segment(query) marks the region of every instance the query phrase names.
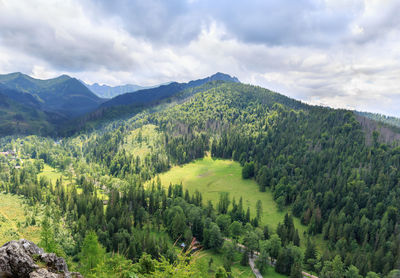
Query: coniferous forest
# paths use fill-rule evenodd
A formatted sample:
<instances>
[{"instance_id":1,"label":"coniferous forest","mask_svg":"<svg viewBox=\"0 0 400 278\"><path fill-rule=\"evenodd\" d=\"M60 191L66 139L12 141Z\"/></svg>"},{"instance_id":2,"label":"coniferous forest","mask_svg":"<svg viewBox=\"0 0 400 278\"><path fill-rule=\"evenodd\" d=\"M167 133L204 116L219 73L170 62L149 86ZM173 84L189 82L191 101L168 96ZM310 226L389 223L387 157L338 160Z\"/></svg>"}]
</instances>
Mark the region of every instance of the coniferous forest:
<instances>
[{"instance_id":1,"label":"coniferous forest","mask_svg":"<svg viewBox=\"0 0 400 278\"><path fill-rule=\"evenodd\" d=\"M95 115L78 118L79 124L66 124L57 136L11 135L0 138L0 190L5 194L20 194L30 209L41 213L31 213L23 225L41 228L39 246L66 259L70 267L88 277L234 277L233 268L240 265L247 270L250 260L263 273L268 273L272 264L274 272L291 277L303 277L302 271L324 278L355 277L398 277L400 265L400 146L396 139L397 129L387 121L385 129L376 129L375 120L347 110L308 105L263 88L239 83L212 80L195 86L185 86L177 93L141 106L124 105L117 114L118 107L104 108ZM262 202L255 204L260 211L253 212L243 200L232 198L229 192L216 193L217 202L205 201L202 191L189 191L184 184L162 184L159 175L207 156L215 159L232 160L241 164L241 179L256 181L261 199L266 194L272 194L274 202L285 215L275 227L264 224L260 214ZM212 272L213 259L201 264L202 253L210 251L224 259ZM46 169L55 169L56 178L46 175Z\"/></svg>"}]
</instances>

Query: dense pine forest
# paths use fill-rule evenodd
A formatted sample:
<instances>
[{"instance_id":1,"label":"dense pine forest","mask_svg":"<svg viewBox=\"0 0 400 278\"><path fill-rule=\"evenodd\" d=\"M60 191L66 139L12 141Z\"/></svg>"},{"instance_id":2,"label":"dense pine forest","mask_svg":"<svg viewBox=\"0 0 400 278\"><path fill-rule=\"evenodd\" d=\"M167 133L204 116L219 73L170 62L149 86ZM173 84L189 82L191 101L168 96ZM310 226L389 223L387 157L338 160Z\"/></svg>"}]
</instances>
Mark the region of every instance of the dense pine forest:
<instances>
[{"instance_id":1,"label":"dense pine forest","mask_svg":"<svg viewBox=\"0 0 400 278\"><path fill-rule=\"evenodd\" d=\"M400 264L400 147L396 139L396 128L384 129L390 136L360 120L361 116L351 111L308 105L263 88L234 82L214 81L194 87L186 87L177 94L141 107L126 106L102 111L80 119L79 125L67 126L66 137L12 136L0 138L0 190L6 194L23 195L27 206L38 212L29 214L25 226L40 226L40 239L37 243L47 251L66 258L70 266L87 277L235 277L232 270L239 264L248 269L249 260L253 259L261 273L266 273L274 266L274 275L303 277L302 270L322 278L357 277L398 277ZM188 191L183 184L163 184L158 176L174 167L192 162L205 156L240 162L242 179L252 179L258 184L261 199L269 191L280 210L286 212L275 228L265 224L259 212L253 213L242 199L231 198L229 192L219 193L217 202L205 201L201 191ZM213 269L213 258L202 264L202 253L212 250L223 258L217 267ZM58 176L52 179L44 174L46 167L57 170ZM293 222L300 219L303 233Z\"/></svg>"}]
</instances>

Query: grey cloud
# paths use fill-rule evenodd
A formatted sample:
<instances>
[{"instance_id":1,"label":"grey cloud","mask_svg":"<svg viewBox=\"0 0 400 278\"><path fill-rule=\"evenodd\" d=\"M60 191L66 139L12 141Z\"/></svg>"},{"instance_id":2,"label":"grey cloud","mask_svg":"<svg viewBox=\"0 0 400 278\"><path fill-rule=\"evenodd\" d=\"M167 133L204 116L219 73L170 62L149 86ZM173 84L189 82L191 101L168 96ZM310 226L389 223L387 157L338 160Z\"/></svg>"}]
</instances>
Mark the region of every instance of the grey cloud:
<instances>
[{"instance_id":1,"label":"grey cloud","mask_svg":"<svg viewBox=\"0 0 400 278\"><path fill-rule=\"evenodd\" d=\"M216 22L225 27L231 36L246 42L266 45L313 46L325 47L343 43L364 43L381 38L387 33L400 27L400 1L386 1L376 5L377 13L371 16L367 2L362 0L344 1L342 5L334 5L322 0L284 0L280 1L266 0L251 0L247 1L231 0L204 0L200 1L174 0L169 1L155 0L142 1L138 0L117 0L113 1L101 0L95 0L94 3L88 0L87 4L92 8L96 6L103 15L117 17L131 34L153 42L172 44L184 44L196 39L204 27ZM362 34L354 34L352 30L357 25L364 30Z\"/></svg>"},{"instance_id":2,"label":"grey cloud","mask_svg":"<svg viewBox=\"0 0 400 278\"><path fill-rule=\"evenodd\" d=\"M374 6L365 7L365 13L359 17L356 22L359 27L362 28L362 32L357 36L352 37L347 40L360 44L364 44L371 41L375 41L388 36L392 34L393 32L397 32L397 37L400 27L400 2L394 0L392 1L388 1L376 2ZM374 9L373 12L370 10Z\"/></svg>"},{"instance_id":3,"label":"grey cloud","mask_svg":"<svg viewBox=\"0 0 400 278\"><path fill-rule=\"evenodd\" d=\"M154 43L164 43L175 44L186 43L196 38L201 31L202 27L202 23L206 21L207 16L201 13L196 9L196 5L184 0L171 0L167 1L159 0L148 0L144 1L138 0L119 0L113 1L99 0L85 2L92 8L97 8L100 12L106 16L113 16L120 20L125 28L133 35L143 38Z\"/></svg>"},{"instance_id":4,"label":"grey cloud","mask_svg":"<svg viewBox=\"0 0 400 278\"><path fill-rule=\"evenodd\" d=\"M319 1L298 0L296 1L252 1L251 5L248 1L225 1L218 1L219 7L213 11L214 16L222 22L228 29L233 34L239 37L242 41L272 45L293 45L316 44L330 44L339 38L343 33L347 32L347 25L351 19L351 12L344 10L330 11Z\"/></svg>"},{"instance_id":5,"label":"grey cloud","mask_svg":"<svg viewBox=\"0 0 400 278\"><path fill-rule=\"evenodd\" d=\"M399 51L400 1L375 1L361 0L347 1L325 0L251 0L247 1L231 0L175 0L167 1L159 0L133 1L123 0L77 0L56 2L60 7L44 0L28 0L24 1L0 0L0 69L12 71L27 71L32 68L56 75L65 72L90 82L110 83L115 85L122 83L134 83L149 85L173 80L186 81L221 71L236 75L242 81L264 86L305 101L322 103L337 107L354 107L365 110L395 113L400 102L398 81L400 56ZM42 6L38 14L33 6ZM11 8L7 9L1 3L8 3Z\"/></svg>"},{"instance_id":6,"label":"grey cloud","mask_svg":"<svg viewBox=\"0 0 400 278\"><path fill-rule=\"evenodd\" d=\"M223 0L215 1L211 0L197 1L178 0L168 1L156 0L138 1L118 0L114 1L96 0L96 6L106 15L112 15L119 18L127 30L135 36L139 36L148 40L172 44L186 43L197 38L201 31L203 26L209 26L213 22L217 22L225 27L232 36L246 42L270 45L330 45L349 37L351 21L363 10L362 2L342 7L330 8L323 1L315 0L285 0L281 1L263 0L240 1L236 0Z\"/></svg>"},{"instance_id":7,"label":"grey cloud","mask_svg":"<svg viewBox=\"0 0 400 278\"><path fill-rule=\"evenodd\" d=\"M58 70L73 71L78 71L99 68L100 66L105 67L111 70L128 70L133 68L135 61L131 59L129 52L120 49L116 49L113 38L84 31L85 26L78 26L74 25L74 18L71 18L71 28L66 28L58 26L57 22L51 23L39 21L34 17L24 17L24 14L8 14L0 12L0 42L3 47L9 47L14 50L18 49L22 52L43 60Z\"/></svg>"}]
</instances>

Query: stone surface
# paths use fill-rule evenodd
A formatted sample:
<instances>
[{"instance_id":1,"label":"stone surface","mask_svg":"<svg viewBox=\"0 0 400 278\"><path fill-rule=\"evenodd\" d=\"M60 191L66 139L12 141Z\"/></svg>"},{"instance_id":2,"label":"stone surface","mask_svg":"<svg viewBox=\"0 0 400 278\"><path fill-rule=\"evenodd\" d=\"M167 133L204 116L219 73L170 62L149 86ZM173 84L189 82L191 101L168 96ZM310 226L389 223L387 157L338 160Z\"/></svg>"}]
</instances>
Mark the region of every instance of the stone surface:
<instances>
[{"instance_id":1,"label":"stone surface","mask_svg":"<svg viewBox=\"0 0 400 278\"><path fill-rule=\"evenodd\" d=\"M64 278L83 277L78 273L70 273L64 259L52 253L46 253L32 242L22 239L18 241L11 241L0 247L0 278L45 278Z\"/></svg>"}]
</instances>

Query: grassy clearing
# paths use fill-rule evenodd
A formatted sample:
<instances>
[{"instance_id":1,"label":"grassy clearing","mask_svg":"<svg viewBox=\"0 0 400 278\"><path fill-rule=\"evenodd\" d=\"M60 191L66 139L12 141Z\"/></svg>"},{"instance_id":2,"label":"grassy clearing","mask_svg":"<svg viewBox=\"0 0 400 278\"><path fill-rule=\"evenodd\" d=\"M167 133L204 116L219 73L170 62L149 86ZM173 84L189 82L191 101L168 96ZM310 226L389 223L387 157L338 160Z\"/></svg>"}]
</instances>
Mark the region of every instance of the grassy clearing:
<instances>
[{"instance_id":1,"label":"grassy clearing","mask_svg":"<svg viewBox=\"0 0 400 278\"><path fill-rule=\"evenodd\" d=\"M77 186L74 182L72 176L71 179L69 178L61 172L60 172L54 168L47 164L44 164L44 168L38 175L39 180L41 176L45 177L50 181L52 185L55 185L57 180L61 178L62 176L63 185L66 190L70 190L71 186ZM103 192L103 190L99 189L98 188L97 194L99 198L103 200L107 200L108 199L108 195ZM82 188L77 188L77 192L80 193L82 192Z\"/></svg>"},{"instance_id":2,"label":"grassy clearing","mask_svg":"<svg viewBox=\"0 0 400 278\"><path fill-rule=\"evenodd\" d=\"M264 192L260 192L257 183L253 180L243 180L241 174L241 167L239 163L229 160L214 159L207 157L182 166L175 166L169 171L160 175L161 183L167 187L170 183L175 184L182 183L183 187L192 193L196 190L202 193L204 201L211 200L216 207L221 192L229 192L230 197L235 197L237 203L242 196L244 208L250 207L252 218L256 213L256 204L257 200L261 200L263 209L262 218L262 224L266 224L275 229L278 223L283 221L286 211L279 211L270 190ZM306 227L301 225L299 219L294 218L294 222L302 238Z\"/></svg>"},{"instance_id":3,"label":"grassy clearing","mask_svg":"<svg viewBox=\"0 0 400 278\"><path fill-rule=\"evenodd\" d=\"M63 184L65 185L68 180L68 178L54 168L47 164L44 164L44 167L42 171L38 174L38 178L42 177L42 176L46 177L54 186L56 183L57 179L63 178Z\"/></svg>"},{"instance_id":4,"label":"grassy clearing","mask_svg":"<svg viewBox=\"0 0 400 278\"><path fill-rule=\"evenodd\" d=\"M73 185L73 180L71 176L71 180L61 172L47 164L44 164L44 167L42 171L37 175L39 179L43 177L47 178L48 180L53 186L56 185L56 181L62 177L62 183L64 187L64 189L68 190L69 186ZM82 192L82 188L77 188L77 192L80 193Z\"/></svg>"},{"instance_id":5,"label":"grassy clearing","mask_svg":"<svg viewBox=\"0 0 400 278\"><path fill-rule=\"evenodd\" d=\"M27 220L32 214L32 208L28 208L30 209L25 211L26 206L23 202L23 198L19 196L15 195L7 194L0 193L0 246L7 242L11 240L18 240L24 238L32 241L38 243L40 236L40 226L38 225L39 221L40 215L35 216L36 221L36 225L26 225Z\"/></svg>"},{"instance_id":6,"label":"grassy clearing","mask_svg":"<svg viewBox=\"0 0 400 278\"><path fill-rule=\"evenodd\" d=\"M162 139L161 133L157 131L157 126L150 124L148 124L134 130L124 139L124 143L121 147L127 151L127 152L132 153L138 156L142 159L143 158L152 151L155 147L161 143Z\"/></svg>"}]
</instances>

